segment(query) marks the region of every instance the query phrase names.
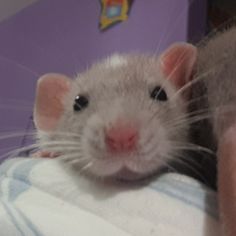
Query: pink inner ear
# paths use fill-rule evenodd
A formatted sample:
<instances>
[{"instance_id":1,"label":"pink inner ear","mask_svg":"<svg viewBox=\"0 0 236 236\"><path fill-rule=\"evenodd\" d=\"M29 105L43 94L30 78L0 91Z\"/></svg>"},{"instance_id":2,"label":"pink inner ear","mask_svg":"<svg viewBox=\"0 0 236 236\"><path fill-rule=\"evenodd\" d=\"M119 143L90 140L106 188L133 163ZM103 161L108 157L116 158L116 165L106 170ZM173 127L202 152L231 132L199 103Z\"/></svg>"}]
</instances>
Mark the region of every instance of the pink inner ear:
<instances>
[{"instance_id":1,"label":"pink inner ear","mask_svg":"<svg viewBox=\"0 0 236 236\"><path fill-rule=\"evenodd\" d=\"M193 45L186 43L179 43L173 45L162 54L160 58L160 66L161 70L165 77L174 83L177 88L181 88L183 86L192 79L192 77L197 58L197 49Z\"/></svg>"},{"instance_id":2,"label":"pink inner ear","mask_svg":"<svg viewBox=\"0 0 236 236\"><path fill-rule=\"evenodd\" d=\"M46 74L40 78L37 85L36 98L34 110L34 120L37 128L42 131L50 131L54 129L64 110L63 100L66 94L70 91L71 87L71 80L67 77L63 75L57 74Z\"/></svg>"}]
</instances>

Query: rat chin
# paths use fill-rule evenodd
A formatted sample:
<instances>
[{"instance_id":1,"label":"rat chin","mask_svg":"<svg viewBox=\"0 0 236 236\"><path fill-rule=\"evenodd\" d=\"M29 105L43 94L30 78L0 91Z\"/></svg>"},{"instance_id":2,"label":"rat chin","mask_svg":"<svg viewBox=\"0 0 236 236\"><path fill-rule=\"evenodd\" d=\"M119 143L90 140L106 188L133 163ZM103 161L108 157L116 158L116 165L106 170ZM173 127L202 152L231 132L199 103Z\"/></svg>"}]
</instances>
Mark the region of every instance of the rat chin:
<instances>
[{"instance_id":1,"label":"rat chin","mask_svg":"<svg viewBox=\"0 0 236 236\"><path fill-rule=\"evenodd\" d=\"M94 163L88 170L92 175L110 179L124 180L129 181L136 181L141 180L148 177L148 176L152 176L155 171L156 173L159 168L158 167L154 168L154 165L151 165L151 163L146 164L148 163L143 162L138 164L131 161L126 160L126 161L111 160L104 162L100 160Z\"/></svg>"},{"instance_id":2,"label":"rat chin","mask_svg":"<svg viewBox=\"0 0 236 236\"><path fill-rule=\"evenodd\" d=\"M129 169L130 168L124 167L112 176L111 177L118 180L127 181L136 181L141 180L147 177L148 176L150 175L148 174L143 174L142 172L142 174Z\"/></svg>"}]
</instances>

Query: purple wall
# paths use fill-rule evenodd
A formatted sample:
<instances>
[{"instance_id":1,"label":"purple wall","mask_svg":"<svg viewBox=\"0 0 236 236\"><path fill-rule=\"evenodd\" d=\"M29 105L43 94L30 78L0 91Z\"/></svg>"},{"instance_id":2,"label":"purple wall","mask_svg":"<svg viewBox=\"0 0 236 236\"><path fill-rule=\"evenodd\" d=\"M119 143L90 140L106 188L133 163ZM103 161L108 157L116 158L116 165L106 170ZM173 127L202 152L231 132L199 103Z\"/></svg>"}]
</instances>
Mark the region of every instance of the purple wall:
<instances>
[{"instance_id":1,"label":"purple wall","mask_svg":"<svg viewBox=\"0 0 236 236\"><path fill-rule=\"evenodd\" d=\"M189 6L192 0L147 0L149 1L137 0L134 1L128 21L119 24L102 33L98 29L100 10L100 5L99 0L40 0L39 2L27 8L9 20L0 24L0 72L1 76L0 93L0 132L4 131L25 130L29 123L29 118L31 114L31 109L34 97L34 89L38 76L47 72L58 72L72 75L83 70L94 61L113 52L127 52L131 51L148 52L154 52L158 53L175 41L197 40L204 34L206 14L206 0L195 0L199 3L192 7ZM0 141L0 153L5 151L3 147L14 145L21 145L22 139L18 138L15 140ZM3 108L3 105L8 107Z\"/></svg>"}]
</instances>

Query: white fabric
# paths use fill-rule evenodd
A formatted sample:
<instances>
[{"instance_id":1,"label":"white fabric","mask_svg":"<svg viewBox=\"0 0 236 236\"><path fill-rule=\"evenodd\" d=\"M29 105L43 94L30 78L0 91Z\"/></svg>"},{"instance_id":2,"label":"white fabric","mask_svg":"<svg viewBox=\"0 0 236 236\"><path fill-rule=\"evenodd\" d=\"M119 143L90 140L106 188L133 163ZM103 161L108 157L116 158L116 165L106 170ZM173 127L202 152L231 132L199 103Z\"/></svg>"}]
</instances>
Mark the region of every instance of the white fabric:
<instances>
[{"instance_id":1,"label":"white fabric","mask_svg":"<svg viewBox=\"0 0 236 236\"><path fill-rule=\"evenodd\" d=\"M56 159L18 158L4 162L0 167L0 236L7 236L112 236L186 236L219 236L219 226L217 218L216 199L215 193L209 190L196 181L188 177L176 174L167 174L146 186L140 187L134 187L127 185L111 185L86 179L72 174L64 169Z\"/></svg>"}]
</instances>

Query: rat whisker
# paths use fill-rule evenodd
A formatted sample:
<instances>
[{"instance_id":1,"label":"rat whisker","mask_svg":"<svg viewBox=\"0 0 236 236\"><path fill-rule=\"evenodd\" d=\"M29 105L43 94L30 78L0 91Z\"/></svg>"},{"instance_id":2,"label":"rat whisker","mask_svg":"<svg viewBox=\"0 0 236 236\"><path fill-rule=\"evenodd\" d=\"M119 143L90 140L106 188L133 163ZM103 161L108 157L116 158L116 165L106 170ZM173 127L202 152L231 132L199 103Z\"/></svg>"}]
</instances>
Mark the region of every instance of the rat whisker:
<instances>
[{"instance_id":1,"label":"rat whisker","mask_svg":"<svg viewBox=\"0 0 236 236\"><path fill-rule=\"evenodd\" d=\"M72 165L77 164L83 164L83 163L88 161L90 159L83 157L85 158L79 157L78 159L78 156L71 156L73 155L67 157L68 159L63 160L67 162L67 163Z\"/></svg>"},{"instance_id":2,"label":"rat whisker","mask_svg":"<svg viewBox=\"0 0 236 236\"><path fill-rule=\"evenodd\" d=\"M207 71L208 72L203 73L187 83L178 90L177 91L174 95L173 94L170 100L171 101L175 99L184 92L190 87L202 80L211 73L214 72L215 68L215 67L212 68Z\"/></svg>"},{"instance_id":3,"label":"rat whisker","mask_svg":"<svg viewBox=\"0 0 236 236\"><path fill-rule=\"evenodd\" d=\"M185 106L187 107L193 104L198 102L203 99L206 99L208 97L207 94L203 94L205 95L198 96L197 98L192 98L189 100L184 101Z\"/></svg>"},{"instance_id":4,"label":"rat whisker","mask_svg":"<svg viewBox=\"0 0 236 236\"><path fill-rule=\"evenodd\" d=\"M196 151L201 152L199 151L205 152L207 153L215 156L215 152L211 150L208 148L195 144L188 144L190 143L180 146L182 145L176 145L175 142L172 148L174 150L184 150L188 151L189 150Z\"/></svg>"},{"instance_id":5,"label":"rat whisker","mask_svg":"<svg viewBox=\"0 0 236 236\"><path fill-rule=\"evenodd\" d=\"M202 114L204 115L199 114L189 118L184 118L176 120L171 123L170 121L168 125L171 128L179 128L183 126L181 125L187 126L185 125L190 125L198 122L201 121L211 118L212 115L210 114Z\"/></svg>"},{"instance_id":6,"label":"rat whisker","mask_svg":"<svg viewBox=\"0 0 236 236\"><path fill-rule=\"evenodd\" d=\"M82 147L78 146L71 145L67 145L63 146L62 144L47 144L45 145L41 145L39 148L39 153L41 152L52 153L52 155L55 154L58 156L59 154L60 156L66 153L81 153L82 149Z\"/></svg>"},{"instance_id":7,"label":"rat whisker","mask_svg":"<svg viewBox=\"0 0 236 236\"><path fill-rule=\"evenodd\" d=\"M68 132L62 131L55 131L54 130L53 135L62 136L69 136L70 137L71 136L80 138L82 135L83 134L73 132L71 131L66 131Z\"/></svg>"},{"instance_id":8,"label":"rat whisker","mask_svg":"<svg viewBox=\"0 0 236 236\"><path fill-rule=\"evenodd\" d=\"M20 101L16 99L10 99L0 98L0 109L22 111L32 111L33 109L33 105L31 102L23 101L25 100Z\"/></svg>"},{"instance_id":9,"label":"rat whisker","mask_svg":"<svg viewBox=\"0 0 236 236\"><path fill-rule=\"evenodd\" d=\"M177 169L172 166L168 163L169 162L165 160L169 160L173 158L171 155L162 155L162 158L161 158L157 161L162 163L162 167L167 167L169 171L177 172Z\"/></svg>"},{"instance_id":10,"label":"rat whisker","mask_svg":"<svg viewBox=\"0 0 236 236\"><path fill-rule=\"evenodd\" d=\"M0 140L4 140L14 138L25 136L36 136L37 132L36 134L36 131L29 132L23 131L25 132L7 132L9 133L3 132L5 133L0 133Z\"/></svg>"},{"instance_id":11,"label":"rat whisker","mask_svg":"<svg viewBox=\"0 0 236 236\"><path fill-rule=\"evenodd\" d=\"M10 158L17 157L21 152L25 152L30 151L34 149L39 148L39 145L37 144L33 144L23 147L12 150L0 156L0 160L3 160L1 159L5 158L12 157Z\"/></svg>"},{"instance_id":12,"label":"rat whisker","mask_svg":"<svg viewBox=\"0 0 236 236\"><path fill-rule=\"evenodd\" d=\"M77 152L75 153L68 153L64 154L66 153L63 154L58 157L59 159L59 160L71 163L71 161L75 161L75 160L79 162L81 159L81 161L86 160L88 160L88 158L81 155L81 153Z\"/></svg>"},{"instance_id":13,"label":"rat whisker","mask_svg":"<svg viewBox=\"0 0 236 236\"><path fill-rule=\"evenodd\" d=\"M191 171L197 176L205 182L207 181L207 180L200 171L197 170L197 167L194 167L194 163L189 164L186 159L187 158L185 158L181 155L175 155L175 157L174 161L177 163L179 163L184 166ZM177 172L178 173L179 173L178 169Z\"/></svg>"},{"instance_id":14,"label":"rat whisker","mask_svg":"<svg viewBox=\"0 0 236 236\"><path fill-rule=\"evenodd\" d=\"M202 99L207 98L207 97L206 93L205 95L200 96L196 98L194 98L188 101L186 101L184 105L187 107L201 100ZM203 111L203 109L195 111L191 111L186 114L180 117L179 115L176 119L184 118L183 119L183 121L185 121L184 119L189 118L190 115L194 115L194 114L199 112L203 112ZM160 110L156 112L153 116L153 117L150 118L150 122L157 116L162 114L163 111ZM209 109L210 108L208 108L204 110L206 112L210 112ZM172 120L168 123L172 123L173 120ZM177 106L177 104L174 105Z\"/></svg>"},{"instance_id":15,"label":"rat whisker","mask_svg":"<svg viewBox=\"0 0 236 236\"><path fill-rule=\"evenodd\" d=\"M181 65L181 64L184 60L184 58L186 51L183 51L178 57L178 62L173 69L166 79L164 81L162 85L161 86L163 89L165 86L171 78L176 71ZM159 114L161 110L159 108L150 119L150 122ZM156 97L158 97L162 90L160 89L157 94ZM176 91L175 95L177 93ZM154 104L153 102L152 104ZM171 102L171 99L170 100Z\"/></svg>"},{"instance_id":16,"label":"rat whisker","mask_svg":"<svg viewBox=\"0 0 236 236\"><path fill-rule=\"evenodd\" d=\"M170 21L171 19L170 17L169 20L167 24L168 25L170 25L171 22L171 29L174 29L174 32L173 31L173 30L172 30L168 32L168 27L166 27L164 32L161 33L162 35L158 43L157 48L155 51L155 54L159 54L160 52L162 42L164 42L168 41L169 37L178 29L177 25L178 25L181 19L181 18L185 12L189 7L190 6L194 3L195 0L189 0L187 7L184 8L186 9L182 9L182 11L177 17L174 22L174 23ZM173 7L172 10L174 12L176 12L176 9L173 10Z\"/></svg>"},{"instance_id":17,"label":"rat whisker","mask_svg":"<svg viewBox=\"0 0 236 236\"><path fill-rule=\"evenodd\" d=\"M218 111L217 116L224 115L225 112L229 112L236 111L236 110L235 106L227 105L228 106L223 105L225 106L220 106L216 109L211 109L207 108L205 109L200 109L196 111L190 112L185 115L175 118L177 119L172 119L168 124L173 126L176 125L176 126L182 124L180 123L187 124L191 124L195 123L199 121L205 120L210 118L214 118L216 110Z\"/></svg>"},{"instance_id":18,"label":"rat whisker","mask_svg":"<svg viewBox=\"0 0 236 236\"><path fill-rule=\"evenodd\" d=\"M60 142L53 142L55 143L50 142L46 142L44 143L40 143L42 144L37 143L31 144L27 146L15 149L8 152L0 156L0 159L7 157L11 157L19 155L19 153L24 152L30 151L34 149L37 149L49 147L53 148L53 147L58 151L59 149L63 151L66 148L64 148L60 146L64 144ZM60 145L59 148L55 148L55 145ZM69 150L68 144L70 144L69 142L64 145L68 145L67 146ZM78 148L74 150L79 150L79 147L76 147ZM72 144L74 144L73 142ZM73 147L75 147L74 145Z\"/></svg>"},{"instance_id":19,"label":"rat whisker","mask_svg":"<svg viewBox=\"0 0 236 236\"><path fill-rule=\"evenodd\" d=\"M184 50L178 57L178 61L175 66L172 70L171 72L164 81L161 85L161 87L162 89L160 89L156 95L156 99L160 94L161 92L164 87L165 89L166 84L171 80L171 78L176 71L181 65L181 64L184 60L184 56L186 52ZM156 110L158 111L152 116L155 117L159 114L160 110ZM151 103L150 110L152 106L152 105L156 103L155 102L154 99ZM153 119L152 117L151 120ZM160 58L159 59L160 61Z\"/></svg>"},{"instance_id":20,"label":"rat whisker","mask_svg":"<svg viewBox=\"0 0 236 236\"><path fill-rule=\"evenodd\" d=\"M21 111L23 112L28 111L32 111L32 107L26 106L27 105L22 106L21 104L21 106L13 105L3 104L5 103L1 104L0 105L0 109L9 110Z\"/></svg>"},{"instance_id":21,"label":"rat whisker","mask_svg":"<svg viewBox=\"0 0 236 236\"><path fill-rule=\"evenodd\" d=\"M92 161L94 160L90 161L84 165L84 166L79 169L79 174L81 174L91 167L93 164L94 166L94 161Z\"/></svg>"},{"instance_id":22,"label":"rat whisker","mask_svg":"<svg viewBox=\"0 0 236 236\"><path fill-rule=\"evenodd\" d=\"M200 109L196 111L189 112L183 115L181 115L173 119L172 119L168 122L166 122L167 125L178 124L178 122L183 122L181 121L187 122L189 120L194 119L200 116L204 116L211 117L212 115L208 108L204 109L206 108L202 109Z\"/></svg>"},{"instance_id":23,"label":"rat whisker","mask_svg":"<svg viewBox=\"0 0 236 236\"><path fill-rule=\"evenodd\" d=\"M161 36L159 40L155 51L154 50L154 54L159 54L161 47L162 44L164 40L167 36L169 32L168 31L169 28L167 27L165 27L163 32L160 33ZM168 25L170 25L171 21L171 17L169 17L167 24ZM173 12L173 4L172 7L171 12Z\"/></svg>"},{"instance_id":24,"label":"rat whisker","mask_svg":"<svg viewBox=\"0 0 236 236\"><path fill-rule=\"evenodd\" d=\"M9 146L2 148L0 148L0 151L3 152L1 153L6 152L4 153L9 152L18 148L19 148L19 145L15 145L13 146Z\"/></svg>"},{"instance_id":25,"label":"rat whisker","mask_svg":"<svg viewBox=\"0 0 236 236\"><path fill-rule=\"evenodd\" d=\"M11 103L15 105L19 105L32 106L35 104L27 100L22 100L24 99L20 100L18 99L6 98L0 97L0 102L4 103L2 104Z\"/></svg>"},{"instance_id":26,"label":"rat whisker","mask_svg":"<svg viewBox=\"0 0 236 236\"><path fill-rule=\"evenodd\" d=\"M188 153L190 150L192 154L192 151L203 154L204 153L209 154L207 155L200 155L206 159L209 159L216 158L216 153L215 151L211 149L194 143L188 142L181 142L171 141L170 143L172 146L172 148L175 152L175 150L182 151L182 153ZM191 159L192 158L187 158L187 156L186 155L186 159L191 162L192 161L193 163L197 162ZM175 155L176 152L172 154ZM200 163L199 166L200 168ZM185 157L184 155L183 157Z\"/></svg>"},{"instance_id":27,"label":"rat whisker","mask_svg":"<svg viewBox=\"0 0 236 236\"><path fill-rule=\"evenodd\" d=\"M6 57L4 57L0 55L0 60L14 65L18 67L20 69L24 71L26 71L36 76L37 77L41 76L40 75L38 72L34 71L25 65L22 64Z\"/></svg>"},{"instance_id":28,"label":"rat whisker","mask_svg":"<svg viewBox=\"0 0 236 236\"><path fill-rule=\"evenodd\" d=\"M57 145L51 146L52 145L47 145L45 146L49 148L45 150L42 151L54 152L55 153L59 153L63 152L63 153L67 152L69 153L74 152L76 153L81 152L82 148L76 147L69 147L71 146L62 147L61 145L55 146Z\"/></svg>"},{"instance_id":29,"label":"rat whisker","mask_svg":"<svg viewBox=\"0 0 236 236\"><path fill-rule=\"evenodd\" d=\"M199 115L195 117L194 117L191 119L184 119L186 118L178 120L175 122L169 124L168 127L169 132L174 134L180 129L186 127L186 125L189 125L190 126L196 123L200 121L202 121L209 118L210 117L212 116L205 114L207 115ZM188 127L190 128L192 127Z\"/></svg>"},{"instance_id":30,"label":"rat whisker","mask_svg":"<svg viewBox=\"0 0 236 236\"><path fill-rule=\"evenodd\" d=\"M43 146L48 145L66 145L64 146L69 145L75 147L79 146L81 145L77 142L68 140L64 141L64 140L53 141L49 140L50 141L43 141L38 144Z\"/></svg>"},{"instance_id":31,"label":"rat whisker","mask_svg":"<svg viewBox=\"0 0 236 236\"><path fill-rule=\"evenodd\" d=\"M183 86L178 90L177 91L173 96L172 94L171 100L174 100L175 99L186 90L190 87L194 85L200 81L204 79L209 75L215 71L222 63L222 60L218 60L218 62L216 64L206 71L201 73L202 74L196 75L196 77L192 80L191 80Z\"/></svg>"}]
</instances>

